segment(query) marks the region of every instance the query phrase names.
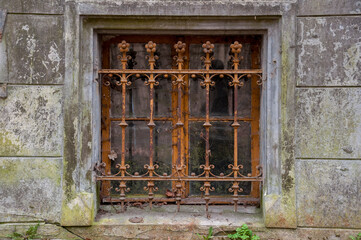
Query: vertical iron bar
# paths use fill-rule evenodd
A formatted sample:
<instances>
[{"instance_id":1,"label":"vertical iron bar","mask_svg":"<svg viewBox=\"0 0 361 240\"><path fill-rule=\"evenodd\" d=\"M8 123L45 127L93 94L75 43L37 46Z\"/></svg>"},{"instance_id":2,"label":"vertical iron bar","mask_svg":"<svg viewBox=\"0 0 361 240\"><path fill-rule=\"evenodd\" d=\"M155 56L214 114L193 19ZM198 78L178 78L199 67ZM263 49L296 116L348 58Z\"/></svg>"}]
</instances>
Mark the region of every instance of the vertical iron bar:
<instances>
[{"instance_id":1,"label":"vertical iron bar","mask_svg":"<svg viewBox=\"0 0 361 240\"><path fill-rule=\"evenodd\" d=\"M210 116L209 106L210 96L210 86L214 86L215 83L211 81L210 74L207 72L210 70L211 62L213 58L209 55L213 52L214 45L208 41L202 45L204 51L206 56L202 58L204 62L207 73L205 75L204 80L201 85L206 87L206 120L203 126L205 128L206 134L205 140L206 144L205 149L205 164L204 168L206 181L200 191L204 191L204 199L206 203L206 213L208 217L208 209L210 198L210 191L214 191L214 188L211 188L211 184L208 180L210 174L210 170L213 165L211 165L209 160L210 154L209 135L210 127L212 126L209 120Z\"/></svg>"},{"instance_id":2,"label":"vertical iron bar","mask_svg":"<svg viewBox=\"0 0 361 240\"><path fill-rule=\"evenodd\" d=\"M185 169L184 163L184 159L182 155L182 134L184 123L183 125L182 118L182 86L184 83L184 74L178 73L176 80L172 83L177 86L177 121L176 125L177 131L177 147L178 155L176 164L176 168L178 177L184 176L183 169ZM174 46L177 53L175 57L177 64L178 70L182 70L184 62L184 57L186 44L179 41ZM180 202L182 197L182 193L184 192L183 186L183 182L179 180L180 181L176 181L176 195L177 211L180 212Z\"/></svg>"},{"instance_id":3,"label":"vertical iron bar","mask_svg":"<svg viewBox=\"0 0 361 240\"><path fill-rule=\"evenodd\" d=\"M238 165L238 129L240 125L238 122L238 87L243 85L239 82L239 77L237 73L235 73L233 77L233 81L229 84L234 87L234 121L231 126L233 127L234 135L234 162L232 168L234 178L236 179L238 174L239 168L243 166L242 165ZM233 68L234 70L238 70L240 59L239 55L241 51L242 45L235 41L230 47L233 54L232 59L233 64ZM233 192L234 211L237 212L238 200L238 192L242 191L239 186L239 183L236 181L234 181L230 190L228 191Z\"/></svg>"},{"instance_id":4,"label":"vertical iron bar","mask_svg":"<svg viewBox=\"0 0 361 240\"><path fill-rule=\"evenodd\" d=\"M122 138L121 151L121 156L120 173L122 177L124 177L126 172L127 166L125 163L125 133L126 127L129 125L125 122L126 114L126 86L131 84L128 82L127 75L124 73L121 74L121 79L119 84L117 82L117 85L122 85L122 119L120 124L118 125L122 128L122 132L121 140ZM122 41L118 46L119 49L121 53L120 57L121 63L121 67L124 71L127 67L127 63L130 58L127 54L129 51L130 44L125 41ZM120 182L118 190L120 193L121 207L121 211L124 212L125 193L128 189L126 187L126 181L120 181Z\"/></svg>"},{"instance_id":5,"label":"vertical iron bar","mask_svg":"<svg viewBox=\"0 0 361 240\"><path fill-rule=\"evenodd\" d=\"M146 85L149 85L150 89L150 120L148 124L150 137L149 144L150 144L149 149L149 165L144 166L147 167L149 172L149 176L152 177L154 173L154 171L157 166L158 165L154 165L153 160L154 144L153 140L154 136L154 129L156 125L155 126L154 119L154 86L158 85L160 83L155 80L155 78L154 73L150 73L148 77L148 82L147 80ZM157 56L154 55L156 51L156 44L151 41L150 41L145 45L146 51L150 54L147 56L149 63L151 72L153 69L154 71L155 63ZM154 181L150 180L149 179L147 186L144 190L148 190L149 207L152 209L152 204L154 197L154 191L158 190L154 186Z\"/></svg>"}]
</instances>

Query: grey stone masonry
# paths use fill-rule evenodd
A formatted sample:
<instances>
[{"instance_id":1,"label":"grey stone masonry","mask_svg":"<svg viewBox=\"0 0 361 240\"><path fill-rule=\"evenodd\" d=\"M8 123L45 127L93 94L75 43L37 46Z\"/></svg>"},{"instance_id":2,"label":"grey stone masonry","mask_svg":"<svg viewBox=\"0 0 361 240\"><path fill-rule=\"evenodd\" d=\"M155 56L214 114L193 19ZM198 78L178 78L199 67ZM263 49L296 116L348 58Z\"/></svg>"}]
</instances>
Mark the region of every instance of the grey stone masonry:
<instances>
[{"instance_id":1,"label":"grey stone masonry","mask_svg":"<svg viewBox=\"0 0 361 240\"><path fill-rule=\"evenodd\" d=\"M9 73L8 83L41 84L62 84L64 75L64 39L63 30L64 20L62 16L36 15L10 15L9 13L5 29L5 36L7 44L7 53Z\"/></svg>"},{"instance_id":2,"label":"grey stone masonry","mask_svg":"<svg viewBox=\"0 0 361 240\"><path fill-rule=\"evenodd\" d=\"M324 89L320 88L312 89L297 89L297 97L296 136L296 158L340 158L338 159L350 158L361 159L361 88L350 88L332 89L328 88Z\"/></svg>"},{"instance_id":3,"label":"grey stone masonry","mask_svg":"<svg viewBox=\"0 0 361 240\"><path fill-rule=\"evenodd\" d=\"M62 111L62 86L8 86L8 97L5 99L0 99L0 141L1 145L0 152L0 156L62 156L62 130L63 126Z\"/></svg>"},{"instance_id":4,"label":"grey stone masonry","mask_svg":"<svg viewBox=\"0 0 361 240\"><path fill-rule=\"evenodd\" d=\"M361 86L361 16L355 16L343 17L338 17L315 17L299 18L297 26L298 30L298 50L297 61L298 65L297 70L297 86Z\"/></svg>"},{"instance_id":5,"label":"grey stone masonry","mask_svg":"<svg viewBox=\"0 0 361 240\"><path fill-rule=\"evenodd\" d=\"M298 8L298 15L331 15L352 14L361 14L361 1L357 0L299 0L298 3L299 7Z\"/></svg>"},{"instance_id":6,"label":"grey stone masonry","mask_svg":"<svg viewBox=\"0 0 361 240\"><path fill-rule=\"evenodd\" d=\"M65 0L0 0L0 8L4 8L8 10L9 13L25 13L46 14L62 14L64 11L64 4Z\"/></svg>"},{"instance_id":7,"label":"grey stone masonry","mask_svg":"<svg viewBox=\"0 0 361 240\"><path fill-rule=\"evenodd\" d=\"M298 217L298 226L323 227L361 228L361 212L360 205L361 193L360 189L361 183L360 173L361 165L361 160L298 160L297 164L297 182L296 186L298 199L297 201Z\"/></svg>"}]
</instances>

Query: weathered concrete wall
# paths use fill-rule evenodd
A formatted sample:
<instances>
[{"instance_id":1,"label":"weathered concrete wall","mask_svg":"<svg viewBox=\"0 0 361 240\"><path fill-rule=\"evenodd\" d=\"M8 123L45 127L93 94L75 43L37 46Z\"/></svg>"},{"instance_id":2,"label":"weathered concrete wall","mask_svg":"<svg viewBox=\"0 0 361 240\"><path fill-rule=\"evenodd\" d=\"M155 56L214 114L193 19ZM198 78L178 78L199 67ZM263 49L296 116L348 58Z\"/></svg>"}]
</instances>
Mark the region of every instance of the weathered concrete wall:
<instances>
[{"instance_id":1,"label":"weathered concrete wall","mask_svg":"<svg viewBox=\"0 0 361 240\"><path fill-rule=\"evenodd\" d=\"M265 199L268 213L267 224L274 227L361 228L361 207L359 203L361 188L360 176L361 165L361 0L315 0L224 1L220 0L168 1L105 0L101 1L85 0L68 1L64 0L0 0L0 7L8 10L3 39L0 45L0 83L8 83L8 97L0 101L0 222L62 221L63 225L91 225L92 219L94 189L91 171L92 159L94 118L90 109L97 105L91 102L94 96L90 86L92 75L84 69L93 69L93 59L80 53L93 48L91 40L79 38L83 23L80 16L122 15L185 16L229 16L238 17L249 16L248 20L254 22L261 16L278 19L281 31L272 34L277 35L282 49L282 59L271 59L272 73L278 75L276 61L281 61L279 88L281 92L280 109L281 161L273 166L279 169L280 193ZM318 229L316 233L309 229L270 231L260 227L259 234L266 237L294 239L317 238L343 239L355 231L338 232L333 230ZM90 237L95 231L102 240L103 230L112 231L111 227L96 223L92 228L72 228L74 232ZM67 230L49 225L43 225L41 231L50 231L43 235L64 238L74 238ZM192 231L186 226L179 228L160 226L159 231L166 235L176 236L183 231ZM146 238L147 226L136 226L133 233ZM12 231L14 225L0 225L0 233ZM190 20L184 29L194 27ZM108 239L119 239L115 234ZM230 23L223 28L233 28ZM124 224L118 229L130 227ZM270 45L269 53L274 50Z\"/></svg>"},{"instance_id":2,"label":"weathered concrete wall","mask_svg":"<svg viewBox=\"0 0 361 240\"><path fill-rule=\"evenodd\" d=\"M6 25L5 36L7 43L7 50L9 74L9 83L44 84L59 84L63 82L64 72L64 53L63 16L35 15L15 15L9 14Z\"/></svg>"},{"instance_id":3,"label":"weathered concrete wall","mask_svg":"<svg viewBox=\"0 0 361 240\"><path fill-rule=\"evenodd\" d=\"M13 85L8 87L8 97L5 99L0 99L0 131L0 141L2 144L0 151L1 156L62 156L62 129L63 125L62 114L62 86Z\"/></svg>"},{"instance_id":4,"label":"weathered concrete wall","mask_svg":"<svg viewBox=\"0 0 361 240\"><path fill-rule=\"evenodd\" d=\"M61 191L62 158L42 158L28 157L24 158L14 157L0 157L0 194L1 198L0 211L0 222L22 222L32 220L45 221L59 221L60 215L61 198L59 198Z\"/></svg>"},{"instance_id":5,"label":"weathered concrete wall","mask_svg":"<svg viewBox=\"0 0 361 240\"><path fill-rule=\"evenodd\" d=\"M64 10L64 4L65 0L49 0L45 1L41 0L1 0L0 3L0 8L2 8L7 9L9 13L26 13L47 14L62 14Z\"/></svg>"},{"instance_id":6,"label":"weathered concrete wall","mask_svg":"<svg viewBox=\"0 0 361 240\"><path fill-rule=\"evenodd\" d=\"M361 88L297 88L297 109L296 126L297 131L296 144L296 156L299 158L318 158L341 159L348 158L361 159Z\"/></svg>"},{"instance_id":7,"label":"weathered concrete wall","mask_svg":"<svg viewBox=\"0 0 361 240\"><path fill-rule=\"evenodd\" d=\"M360 174L361 160L301 160L297 162L297 167L299 174L297 179L298 201L298 226L323 227L360 228L361 219L360 208L361 190L360 192L361 181Z\"/></svg>"},{"instance_id":8,"label":"weathered concrete wall","mask_svg":"<svg viewBox=\"0 0 361 240\"><path fill-rule=\"evenodd\" d=\"M64 20L62 14L64 1L60 0L49 1L27 0L0 0L0 8L8 10L2 41L0 45L0 84L7 83L7 98L0 98L0 222L13 222L42 221L59 222L61 213L63 154L63 88L62 84L64 79Z\"/></svg>"},{"instance_id":9,"label":"weathered concrete wall","mask_svg":"<svg viewBox=\"0 0 361 240\"><path fill-rule=\"evenodd\" d=\"M299 0L298 3L299 4L298 11L298 15L333 15L354 14L361 14L361 2L358 0L343 0L339 1L331 0Z\"/></svg>"},{"instance_id":10,"label":"weathered concrete wall","mask_svg":"<svg viewBox=\"0 0 361 240\"><path fill-rule=\"evenodd\" d=\"M307 17L298 19L298 45L299 45L297 61L297 82L298 86L361 86L361 74L360 70L361 66L361 16L336 16L334 17Z\"/></svg>"},{"instance_id":11,"label":"weathered concrete wall","mask_svg":"<svg viewBox=\"0 0 361 240\"><path fill-rule=\"evenodd\" d=\"M360 165L361 153L361 51L361 1L299 0L297 24L297 70L296 74L297 84L296 95L297 99L296 132L296 179L298 226L324 227L361 228L361 214L360 195L361 191L360 178L361 169Z\"/></svg>"}]
</instances>

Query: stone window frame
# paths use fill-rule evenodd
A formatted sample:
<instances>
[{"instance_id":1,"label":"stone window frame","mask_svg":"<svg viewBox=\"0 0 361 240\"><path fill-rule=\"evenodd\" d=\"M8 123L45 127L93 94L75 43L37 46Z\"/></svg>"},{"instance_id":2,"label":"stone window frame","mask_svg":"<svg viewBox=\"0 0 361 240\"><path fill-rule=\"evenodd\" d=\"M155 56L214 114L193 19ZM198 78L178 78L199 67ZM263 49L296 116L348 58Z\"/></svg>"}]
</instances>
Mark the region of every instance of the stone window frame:
<instances>
[{"instance_id":1,"label":"stone window frame","mask_svg":"<svg viewBox=\"0 0 361 240\"><path fill-rule=\"evenodd\" d=\"M97 34L128 32L126 33L140 32L145 33L149 30L165 31L170 34L180 31L185 34L189 31L209 30L215 33L225 31L248 34L262 34L264 39L262 49L262 66L265 79L262 91L261 107L260 160L264 168L264 181L262 193L262 210L266 227L276 227L293 228L297 227L296 216L296 205L294 179L294 99L295 79L294 75L295 41L294 37L286 33L295 32L294 5L286 4L287 10L268 6L264 12L273 13L273 17L262 17L262 11L251 17L229 16L222 14L215 16L199 16L196 11L192 16L186 17L182 16L172 17L143 16L134 10L135 14L123 13L131 18L122 16L122 9L115 13L113 9L108 11L115 15L111 17L98 16L100 10L106 12L106 8L99 10L88 6L83 8L75 3L67 3L65 10L65 66L66 64L64 91L64 146L63 193L61 219L61 226L87 226L92 225L99 201L97 197L97 186L93 171L94 164L100 160L100 96L97 70L100 69L100 48ZM244 8L243 15L249 15Z\"/></svg>"}]
</instances>

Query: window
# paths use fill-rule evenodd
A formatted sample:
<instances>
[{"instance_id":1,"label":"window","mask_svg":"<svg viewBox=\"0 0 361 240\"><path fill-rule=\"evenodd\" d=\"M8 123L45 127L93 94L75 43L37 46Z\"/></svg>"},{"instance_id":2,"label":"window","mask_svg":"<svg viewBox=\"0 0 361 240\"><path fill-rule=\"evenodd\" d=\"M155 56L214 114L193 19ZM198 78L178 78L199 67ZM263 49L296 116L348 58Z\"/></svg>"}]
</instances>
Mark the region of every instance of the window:
<instances>
[{"instance_id":1,"label":"window","mask_svg":"<svg viewBox=\"0 0 361 240\"><path fill-rule=\"evenodd\" d=\"M236 212L238 204L259 204L262 170L259 157L259 129L261 80L260 57L260 48L262 39L261 35L243 35L205 36L183 35L175 36L127 35L115 36L103 35L102 58L103 69L99 71L102 81L101 91L102 117L102 165L98 167L99 172L97 180L101 181L101 198L103 203L120 202L123 210L126 203L149 203L151 208L154 202L164 202L177 204L179 210L181 204L205 204L207 212L209 204L234 204Z\"/></svg>"}]
</instances>

